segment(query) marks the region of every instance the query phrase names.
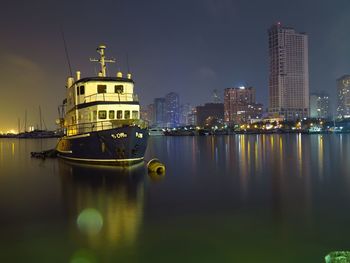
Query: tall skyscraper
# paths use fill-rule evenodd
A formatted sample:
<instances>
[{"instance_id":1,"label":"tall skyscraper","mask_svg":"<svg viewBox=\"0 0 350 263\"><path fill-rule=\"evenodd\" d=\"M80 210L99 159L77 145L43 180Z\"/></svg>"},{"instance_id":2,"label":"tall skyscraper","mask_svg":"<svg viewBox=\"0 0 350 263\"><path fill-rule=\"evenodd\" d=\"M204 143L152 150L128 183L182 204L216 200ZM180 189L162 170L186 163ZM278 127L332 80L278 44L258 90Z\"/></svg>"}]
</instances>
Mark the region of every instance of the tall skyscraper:
<instances>
[{"instance_id":1,"label":"tall skyscraper","mask_svg":"<svg viewBox=\"0 0 350 263\"><path fill-rule=\"evenodd\" d=\"M232 124L237 124L246 123L253 119L262 117L262 104L256 104L255 97L255 89L252 87L241 87L237 88L229 88L225 89L224 94L224 117L225 123Z\"/></svg>"},{"instance_id":2,"label":"tall skyscraper","mask_svg":"<svg viewBox=\"0 0 350 263\"><path fill-rule=\"evenodd\" d=\"M180 113L179 96L178 94L174 92L169 92L165 97L165 105L166 117L167 127L175 127L179 126L180 118Z\"/></svg>"},{"instance_id":3,"label":"tall skyscraper","mask_svg":"<svg viewBox=\"0 0 350 263\"><path fill-rule=\"evenodd\" d=\"M141 118L146 121L147 121L149 126L153 126L155 121L154 118L155 112L154 108L154 104L150 104L141 108Z\"/></svg>"},{"instance_id":4,"label":"tall skyscraper","mask_svg":"<svg viewBox=\"0 0 350 263\"><path fill-rule=\"evenodd\" d=\"M155 125L159 127L165 127L166 125L166 113L165 102L165 98L155 98L154 101L154 115Z\"/></svg>"},{"instance_id":5,"label":"tall skyscraper","mask_svg":"<svg viewBox=\"0 0 350 263\"><path fill-rule=\"evenodd\" d=\"M310 94L310 117L313 118L327 118L325 119L332 117L330 116L329 105L329 97L327 94L319 93L312 93L314 94Z\"/></svg>"},{"instance_id":6,"label":"tall skyscraper","mask_svg":"<svg viewBox=\"0 0 350 263\"><path fill-rule=\"evenodd\" d=\"M309 83L308 60L308 36L304 33L298 33L292 28L282 26L279 22L268 29L269 41L269 113L273 116L282 116L289 120L293 120L308 116L309 108Z\"/></svg>"},{"instance_id":7,"label":"tall skyscraper","mask_svg":"<svg viewBox=\"0 0 350 263\"><path fill-rule=\"evenodd\" d=\"M345 75L338 79L337 80L337 92L338 102L337 113L339 118L350 118L350 75Z\"/></svg>"},{"instance_id":8,"label":"tall skyscraper","mask_svg":"<svg viewBox=\"0 0 350 263\"><path fill-rule=\"evenodd\" d=\"M192 111L193 107L188 103L187 103L180 105L180 125L187 126L185 125L189 125L193 124L189 121L189 115L193 114L192 113Z\"/></svg>"}]
</instances>

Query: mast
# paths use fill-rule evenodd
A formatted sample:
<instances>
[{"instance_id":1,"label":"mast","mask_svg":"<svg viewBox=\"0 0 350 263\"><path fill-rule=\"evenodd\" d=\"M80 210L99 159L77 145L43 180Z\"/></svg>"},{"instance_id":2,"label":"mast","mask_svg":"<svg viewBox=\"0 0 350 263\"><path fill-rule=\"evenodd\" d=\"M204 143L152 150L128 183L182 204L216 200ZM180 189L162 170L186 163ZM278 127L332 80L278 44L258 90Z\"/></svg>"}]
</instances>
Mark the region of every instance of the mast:
<instances>
[{"instance_id":1,"label":"mast","mask_svg":"<svg viewBox=\"0 0 350 263\"><path fill-rule=\"evenodd\" d=\"M41 107L39 104L39 111L40 125L40 129L42 132L42 118Z\"/></svg>"},{"instance_id":2,"label":"mast","mask_svg":"<svg viewBox=\"0 0 350 263\"><path fill-rule=\"evenodd\" d=\"M27 130L27 110L25 110L25 116L24 129L24 134Z\"/></svg>"},{"instance_id":3,"label":"mast","mask_svg":"<svg viewBox=\"0 0 350 263\"><path fill-rule=\"evenodd\" d=\"M21 132L20 127L20 118L18 118L18 134L22 133Z\"/></svg>"},{"instance_id":4,"label":"mast","mask_svg":"<svg viewBox=\"0 0 350 263\"><path fill-rule=\"evenodd\" d=\"M106 46L104 45L99 45L99 46L96 50L100 55L100 59L90 58L90 61L93 62L99 62L100 66L101 66L101 70L99 75L102 77L106 77L106 63L114 63L117 61L114 59L106 59L105 56L105 52Z\"/></svg>"}]
</instances>

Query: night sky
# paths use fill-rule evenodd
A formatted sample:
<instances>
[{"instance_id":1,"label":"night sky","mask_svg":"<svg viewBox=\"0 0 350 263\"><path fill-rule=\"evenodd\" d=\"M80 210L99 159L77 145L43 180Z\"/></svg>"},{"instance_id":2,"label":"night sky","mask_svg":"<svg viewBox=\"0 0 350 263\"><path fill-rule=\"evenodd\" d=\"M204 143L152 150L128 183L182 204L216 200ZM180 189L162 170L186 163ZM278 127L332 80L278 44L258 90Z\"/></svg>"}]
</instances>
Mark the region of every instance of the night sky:
<instances>
[{"instance_id":1,"label":"night sky","mask_svg":"<svg viewBox=\"0 0 350 263\"><path fill-rule=\"evenodd\" d=\"M89 57L99 57L95 50L99 43L107 44L107 56L116 58L118 63L109 66L109 74L114 76L118 68L126 73L127 67L126 58L128 53L130 66L142 106L151 103L155 97L161 97L170 91L179 92L181 102L197 105L212 101L212 90L217 89L222 97L225 88L243 85L254 86L257 90L257 99L267 107L268 95L268 44L267 29L278 20L284 25L293 27L300 32L307 32L309 39L310 92L325 91L335 96L335 79L350 72L350 0L319 0L315 1L299 0L290 1L260 0L253 1L221 0L161 0L65 1L13 1L2 3L0 11L0 67L1 93L0 130L5 131L12 129L17 130L17 119L20 118L23 125L25 109L28 113L28 124L35 125L39 123L39 105L41 106L44 120L48 128L54 129L57 116L57 106L64 100L66 78L69 72L65 55L61 32L62 26L66 38L73 71L80 70L83 77L94 75L99 69L97 64L89 62Z\"/></svg>"}]
</instances>

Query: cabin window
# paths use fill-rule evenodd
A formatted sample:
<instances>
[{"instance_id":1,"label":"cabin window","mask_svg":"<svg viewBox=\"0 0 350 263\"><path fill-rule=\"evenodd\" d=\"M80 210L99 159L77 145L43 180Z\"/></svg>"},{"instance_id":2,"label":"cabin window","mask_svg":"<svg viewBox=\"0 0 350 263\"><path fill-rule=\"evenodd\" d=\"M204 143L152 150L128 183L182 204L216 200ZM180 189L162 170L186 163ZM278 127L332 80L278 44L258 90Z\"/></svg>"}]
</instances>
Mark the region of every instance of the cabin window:
<instances>
[{"instance_id":1,"label":"cabin window","mask_svg":"<svg viewBox=\"0 0 350 263\"><path fill-rule=\"evenodd\" d=\"M115 93L119 93L119 94L124 92L124 88L123 85L115 85Z\"/></svg>"},{"instance_id":2,"label":"cabin window","mask_svg":"<svg viewBox=\"0 0 350 263\"><path fill-rule=\"evenodd\" d=\"M98 112L98 118L101 119L106 119L107 117L107 111L106 110L102 110Z\"/></svg>"},{"instance_id":3,"label":"cabin window","mask_svg":"<svg viewBox=\"0 0 350 263\"><path fill-rule=\"evenodd\" d=\"M132 119L138 119L138 111L132 111Z\"/></svg>"},{"instance_id":4,"label":"cabin window","mask_svg":"<svg viewBox=\"0 0 350 263\"><path fill-rule=\"evenodd\" d=\"M79 95L79 87L76 87L77 95Z\"/></svg>"},{"instance_id":5,"label":"cabin window","mask_svg":"<svg viewBox=\"0 0 350 263\"><path fill-rule=\"evenodd\" d=\"M107 89L107 86L105 85L97 85L97 92L100 93L106 93Z\"/></svg>"},{"instance_id":6,"label":"cabin window","mask_svg":"<svg viewBox=\"0 0 350 263\"><path fill-rule=\"evenodd\" d=\"M114 110L110 110L109 113L109 119L115 119L115 111Z\"/></svg>"},{"instance_id":7,"label":"cabin window","mask_svg":"<svg viewBox=\"0 0 350 263\"><path fill-rule=\"evenodd\" d=\"M118 110L117 113L117 119L122 119L122 110Z\"/></svg>"},{"instance_id":8,"label":"cabin window","mask_svg":"<svg viewBox=\"0 0 350 263\"><path fill-rule=\"evenodd\" d=\"M80 86L79 89L79 91L80 95L84 95L85 93L85 87L84 86Z\"/></svg>"},{"instance_id":9,"label":"cabin window","mask_svg":"<svg viewBox=\"0 0 350 263\"><path fill-rule=\"evenodd\" d=\"M128 110L127 109L124 113L124 119L130 119L130 111Z\"/></svg>"}]
</instances>

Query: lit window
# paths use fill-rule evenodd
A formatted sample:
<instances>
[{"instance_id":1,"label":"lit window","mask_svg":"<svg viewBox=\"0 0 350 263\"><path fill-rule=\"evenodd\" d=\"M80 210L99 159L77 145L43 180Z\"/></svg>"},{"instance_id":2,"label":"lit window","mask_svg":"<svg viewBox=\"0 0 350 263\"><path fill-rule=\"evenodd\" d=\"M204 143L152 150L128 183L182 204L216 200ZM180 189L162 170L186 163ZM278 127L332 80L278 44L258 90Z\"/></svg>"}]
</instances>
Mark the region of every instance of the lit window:
<instances>
[{"instance_id":1,"label":"lit window","mask_svg":"<svg viewBox=\"0 0 350 263\"><path fill-rule=\"evenodd\" d=\"M106 93L107 87L106 85L97 85L97 92L100 93Z\"/></svg>"},{"instance_id":2,"label":"lit window","mask_svg":"<svg viewBox=\"0 0 350 263\"><path fill-rule=\"evenodd\" d=\"M126 111L125 111L124 115L124 119L130 119L130 111L128 110Z\"/></svg>"},{"instance_id":3,"label":"lit window","mask_svg":"<svg viewBox=\"0 0 350 263\"><path fill-rule=\"evenodd\" d=\"M117 119L122 119L122 110L118 110L117 113Z\"/></svg>"},{"instance_id":4,"label":"lit window","mask_svg":"<svg viewBox=\"0 0 350 263\"><path fill-rule=\"evenodd\" d=\"M123 85L115 85L115 93L119 93L119 94L124 92L124 90Z\"/></svg>"},{"instance_id":5,"label":"lit window","mask_svg":"<svg viewBox=\"0 0 350 263\"><path fill-rule=\"evenodd\" d=\"M101 119L106 119L107 117L107 111L106 110L102 110L98 112L98 118Z\"/></svg>"},{"instance_id":6,"label":"lit window","mask_svg":"<svg viewBox=\"0 0 350 263\"><path fill-rule=\"evenodd\" d=\"M80 92L80 95L84 95L85 93L85 87L84 86L80 86L79 88Z\"/></svg>"},{"instance_id":7,"label":"lit window","mask_svg":"<svg viewBox=\"0 0 350 263\"><path fill-rule=\"evenodd\" d=\"M110 110L109 113L109 119L114 119L115 117L115 111L114 110Z\"/></svg>"},{"instance_id":8,"label":"lit window","mask_svg":"<svg viewBox=\"0 0 350 263\"><path fill-rule=\"evenodd\" d=\"M132 111L132 119L138 119L138 111Z\"/></svg>"}]
</instances>

